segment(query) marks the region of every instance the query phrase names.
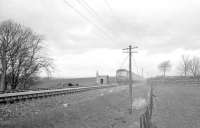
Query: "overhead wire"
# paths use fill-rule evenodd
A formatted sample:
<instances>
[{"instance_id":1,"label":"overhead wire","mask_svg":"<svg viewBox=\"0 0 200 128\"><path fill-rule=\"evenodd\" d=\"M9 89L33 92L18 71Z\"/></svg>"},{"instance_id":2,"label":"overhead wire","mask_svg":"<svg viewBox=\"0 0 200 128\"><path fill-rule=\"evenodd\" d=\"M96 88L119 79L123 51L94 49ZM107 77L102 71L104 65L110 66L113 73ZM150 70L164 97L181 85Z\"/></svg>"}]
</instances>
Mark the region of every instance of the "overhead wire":
<instances>
[{"instance_id":1,"label":"overhead wire","mask_svg":"<svg viewBox=\"0 0 200 128\"><path fill-rule=\"evenodd\" d=\"M95 27L100 31L101 31L104 36L105 37L106 37L112 41L114 42L114 40L109 36L111 35L109 35L100 27L86 16L83 14L77 9L66 0L64 0L65 4L75 11L78 15L85 19L85 20L93 25L95 26L93 27Z\"/></svg>"},{"instance_id":2,"label":"overhead wire","mask_svg":"<svg viewBox=\"0 0 200 128\"><path fill-rule=\"evenodd\" d=\"M112 5L110 4L112 3L108 1L110 0L104 0L104 2L108 9L110 13L112 18L115 19L116 23L117 23L122 26L124 26L125 25L123 19L122 21L120 17L116 15L115 10L114 12ZM126 30L128 29L124 29L122 28L124 33L128 34L130 32ZM129 27L134 29L133 25L131 24L129 24Z\"/></svg>"},{"instance_id":3,"label":"overhead wire","mask_svg":"<svg viewBox=\"0 0 200 128\"><path fill-rule=\"evenodd\" d=\"M85 6L87 10L93 14L94 16L99 17L100 17L98 13L91 7L90 6L85 0L77 0L81 5Z\"/></svg>"},{"instance_id":4,"label":"overhead wire","mask_svg":"<svg viewBox=\"0 0 200 128\"><path fill-rule=\"evenodd\" d=\"M116 16L112 8L112 7L108 1L109 0L104 0L104 2L107 7L110 11L112 17L115 18L115 19L120 25L122 23L120 19ZM132 57L133 59L134 64L136 68L137 73L139 74L139 69L137 65L136 61L134 57Z\"/></svg>"},{"instance_id":5,"label":"overhead wire","mask_svg":"<svg viewBox=\"0 0 200 128\"><path fill-rule=\"evenodd\" d=\"M139 69L137 65L136 61L134 57L131 57L134 59L132 59L136 68L137 73L139 74Z\"/></svg>"},{"instance_id":6,"label":"overhead wire","mask_svg":"<svg viewBox=\"0 0 200 128\"><path fill-rule=\"evenodd\" d=\"M129 56L128 54L123 60L119 67L121 70L125 64L126 63Z\"/></svg>"},{"instance_id":7,"label":"overhead wire","mask_svg":"<svg viewBox=\"0 0 200 128\"><path fill-rule=\"evenodd\" d=\"M112 8L112 7L108 1L109 0L104 0L105 5L106 5L110 12L112 18L116 20L115 21L119 22L117 23L120 24L122 27L123 25L121 21L115 14ZM124 29L123 31L125 31ZM120 39L120 41L121 41L121 40Z\"/></svg>"},{"instance_id":8,"label":"overhead wire","mask_svg":"<svg viewBox=\"0 0 200 128\"><path fill-rule=\"evenodd\" d=\"M85 19L85 20L93 25L100 31L101 31L104 36L105 37L109 38L112 41L116 41L114 40L113 40L111 36L106 33L105 30L101 29L103 28L101 25L101 27L96 23L94 23L91 19L86 16L80 11L77 9L66 0L64 0L65 4L75 11L78 15ZM75 0L84 8L88 11L90 15L99 19L100 19L100 17L98 13L84 0ZM106 5L109 9L112 15L112 17L114 17L119 23L120 21L114 14L113 10L110 5L108 1L106 0L104 0L106 4ZM127 55L122 62L122 65L121 63L120 68L122 68L123 67L125 63L128 58L128 55ZM137 69L137 73L138 71L138 67L134 59L133 59Z\"/></svg>"},{"instance_id":9,"label":"overhead wire","mask_svg":"<svg viewBox=\"0 0 200 128\"><path fill-rule=\"evenodd\" d=\"M106 0L104 0L105 3L108 8L111 12L111 15L115 16L112 14L114 14L112 9L108 1Z\"/></svg>"},{"instance_id":10,"label":"overhead wire","mask_svg":"<svg viewBox=\"0 0 200 128\"><path fill-rule=\"evenodd\" d=\"M108 1L109 0L104 0L104 2L107 7L110 11L111 16L119 23L121 24L122 23L120 19L116 16L112 8L112 7Z\"/></svg>"},{"instance_id":11,"label":"overhead wire","mask_svg":"<svg viewBox=\"0 0 200 128\"><path fill-rule=\"evenodd\" d=\"M104 31L108 33L107 34L111 37L109 38L113 38L113 39L115 42L118 41L116 37L115 39L113 36L114 36L112 32L113 31L111 31L106 27L108 26L104 26L106 25L101 23L103 22L104 23L105 23L104 19L103 21L100 15L94 10L96 9L92 9L94 8L90 6L87 1L83 0L75 0L91 15L95 20L96 18L96 20L100 26L102 28L103 28ZM100 22L98 21L102 21Z\"/></svg>"}]
</instances>

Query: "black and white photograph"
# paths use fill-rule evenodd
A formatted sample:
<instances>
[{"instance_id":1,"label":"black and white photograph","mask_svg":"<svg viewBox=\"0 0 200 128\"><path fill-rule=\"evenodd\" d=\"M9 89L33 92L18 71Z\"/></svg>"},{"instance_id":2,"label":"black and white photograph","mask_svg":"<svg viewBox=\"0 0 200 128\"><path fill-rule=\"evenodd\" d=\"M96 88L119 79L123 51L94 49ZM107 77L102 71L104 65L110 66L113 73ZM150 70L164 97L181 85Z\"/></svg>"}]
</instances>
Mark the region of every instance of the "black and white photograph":
<instances>
[{"instance_id":1,"label":"black and white photograph","mask_svg":"<svg viewBox=\"0 0 200 128\"><path fill-rule=\"evenodd\" d=\"M0 128L200 128L200 0L0 0Z\"/></svg>"}]
</instances>

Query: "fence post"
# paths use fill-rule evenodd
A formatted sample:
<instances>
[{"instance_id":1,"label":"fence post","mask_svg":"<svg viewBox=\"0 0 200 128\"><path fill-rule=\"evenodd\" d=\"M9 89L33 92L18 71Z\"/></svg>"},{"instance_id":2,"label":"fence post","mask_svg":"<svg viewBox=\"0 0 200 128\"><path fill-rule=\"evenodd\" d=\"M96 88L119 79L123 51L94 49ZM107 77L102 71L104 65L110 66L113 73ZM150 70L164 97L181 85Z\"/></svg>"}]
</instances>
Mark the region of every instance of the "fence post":
<instances>
[{"instance_id":1,"label":"fence post","mask_svg":"<svg viewBox=\"0 0 200 128\"><path fill-rule=\"evenodd\" d=\"M140 118L140 128L143 128L143 119L141 115Z\"/></svg>"},{"instance_id":2,"label":"fence post","mask_svg":"<svg viewBox=\"0 0 200 128\"><path fill-rule=\"evenodd\" d=\"M145 112L140 116L140 128L151 128L152 126L151 118L152 118L153 103L153 95L154 97L153 93L153 89L151 84L150 92L149 95L150 93L149 97L148 104L147 104Z\"/></svg>"}]
</instances>

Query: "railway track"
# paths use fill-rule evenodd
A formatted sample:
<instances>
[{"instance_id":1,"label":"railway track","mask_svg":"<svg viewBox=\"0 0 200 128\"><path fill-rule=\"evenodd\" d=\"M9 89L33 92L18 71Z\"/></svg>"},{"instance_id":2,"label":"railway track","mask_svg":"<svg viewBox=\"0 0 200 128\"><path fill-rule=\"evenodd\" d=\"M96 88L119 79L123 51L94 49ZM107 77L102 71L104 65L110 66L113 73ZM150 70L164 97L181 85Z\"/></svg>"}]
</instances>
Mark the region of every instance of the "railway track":
<instances>
[{"instance_id":1,"label":"railway track","mask_svg":"<svg viewBox=\"0 0 200 128\"><path fill-rule=\"evenodd\" d=\"M103 89L105 88L118 87L115 85L103 85L101 86L84 87L74 88L70 88L58 89L46 90L32 91L20 92L12 93L8 93L0 94L0 104L12 103L22 101L34 99L49 97L53 96L64 95L70 94L83 92L91 90Z\"/></svg>"}]
</instances>

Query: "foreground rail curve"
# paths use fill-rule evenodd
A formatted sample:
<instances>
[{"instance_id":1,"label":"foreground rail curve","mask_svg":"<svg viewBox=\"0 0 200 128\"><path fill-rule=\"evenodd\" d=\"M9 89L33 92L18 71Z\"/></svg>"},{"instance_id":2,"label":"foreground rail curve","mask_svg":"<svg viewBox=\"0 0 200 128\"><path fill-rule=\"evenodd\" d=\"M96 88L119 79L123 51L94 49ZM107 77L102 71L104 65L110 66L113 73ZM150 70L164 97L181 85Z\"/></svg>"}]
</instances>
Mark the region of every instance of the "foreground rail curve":
<instances>
[{"instance_id":1,"label":"foreground rail curve","mask_svg":"<svg viewBox=\"0 0 200 128\"><path fill-rule=\"evenodd\" d=\"M31 91L22 92L10 93L8 93L0 94L0 104L12 103L20 101L24 101L26 100L42 98L47 97L62 95L77 93L83 92L91 90L102 89L106 88L117 87L117 85L103 85L101 86L95 86L87 87L71 88L56 89L48 90Z\"/></svg>"}]
</instances>

